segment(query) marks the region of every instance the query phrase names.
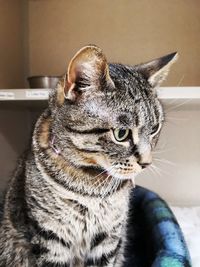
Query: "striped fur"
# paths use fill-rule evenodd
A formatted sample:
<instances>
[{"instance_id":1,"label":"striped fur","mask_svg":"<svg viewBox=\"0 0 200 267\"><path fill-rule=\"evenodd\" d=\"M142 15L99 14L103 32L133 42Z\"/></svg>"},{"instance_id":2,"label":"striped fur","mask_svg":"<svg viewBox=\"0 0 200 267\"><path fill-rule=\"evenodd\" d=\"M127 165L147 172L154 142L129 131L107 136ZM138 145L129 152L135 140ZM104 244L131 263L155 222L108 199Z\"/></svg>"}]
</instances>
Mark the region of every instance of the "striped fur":
<instances>
[{"instance_id":1,"label":"striped fur","mask_svg":"<svg viewBox=\"0 0 200 267\"><path fill-rule=\"evenodd\" d=\"M89 46L80 50L70 62L67 73L50 95L49 106L39 118L34 129L31 147L19 163L15 174L11 181L6 195L0 235L0 266L17 267L51 266L70 267L105 267L120 267L123 263L124 251L126 244L126 225L130 192L135 175L141 171L144 166L151 163L151 151L157 140L163 120L163 114L162 107L148 79L147 74L141 66L131 67L115 64L107 65L105 57L100 49L94 46ZM161 78L162 59L152 63L150 75L157 81ZM129 130L128 140L119 143L113 133L116 128ZM171 56L165 64L172 60Z\"/></svg>"}]
</instances>

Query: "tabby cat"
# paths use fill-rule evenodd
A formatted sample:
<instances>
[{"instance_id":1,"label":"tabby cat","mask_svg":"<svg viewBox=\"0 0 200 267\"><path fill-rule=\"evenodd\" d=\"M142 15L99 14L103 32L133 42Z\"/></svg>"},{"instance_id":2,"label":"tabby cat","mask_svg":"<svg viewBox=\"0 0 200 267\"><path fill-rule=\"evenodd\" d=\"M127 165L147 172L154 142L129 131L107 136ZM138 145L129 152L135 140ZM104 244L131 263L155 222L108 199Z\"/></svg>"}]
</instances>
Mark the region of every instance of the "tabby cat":
<instances>
[{"instance_id":1,"label":"tabby cat","mask_svg":"<svg viewBox=\"0 0 200 267\"><path fill-rule=\"evenodd\" d=\"M73 267L99 267L124 266L124 250L126 246L126 225L129 203L129 195L134 183L134 177L152 162L151 152L157 142L164 118L162 106L157 98L155 89L166 76L171 65L177 57L177 53L173 53L147 63L134 66L127 66L119 64L108 64L106 58L101 49L93 45L89 45L78 51L69 63L67 74L63 76L56 88L50 94L48 107L40 117L37 122L34 129L31 148L20 161L6 193L3 216L0 231L0 266L17 267Z\"/></svg>"}]
</instances>

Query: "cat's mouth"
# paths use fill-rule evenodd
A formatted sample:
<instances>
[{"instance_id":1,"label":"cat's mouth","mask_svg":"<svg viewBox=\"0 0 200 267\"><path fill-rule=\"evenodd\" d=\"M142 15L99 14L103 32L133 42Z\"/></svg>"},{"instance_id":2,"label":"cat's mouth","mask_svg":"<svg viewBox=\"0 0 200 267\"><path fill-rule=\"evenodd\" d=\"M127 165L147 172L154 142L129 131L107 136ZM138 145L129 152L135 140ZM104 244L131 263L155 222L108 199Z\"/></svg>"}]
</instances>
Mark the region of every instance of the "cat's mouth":
<instances>
[{"instance_id":1,"label":"cat's mouth","mask_svg":"<svg viewBox=\"0 0 200 267\"><path fill-rule=\"evenodd\" d=\"M112 177L117 179L124 180L132 180L136 177L135 176L140 172L133 169L126 170L128 169L124 168L119 168L115 167L111 168L104 168L100 166L90 167L92 166L86 166L88 167L84 167L84 170L92 176L97 178L100 179L106 179L110 178L111 179Z\"/></svg>"},{"instance_id":2,"label":"cat's mouth","mask_svg":"<svg viewBox=\"0 0 200 267\"><path fill-rule=\"evenodd\" d=\"M132 168L123 168L119 167L111 168L106 171L107 175L109 175L117 179L124 180L131 180L133 181L137 175L138 174L142 171L142 170L141 166L136 163L137 164L134 164Z\"/></svg>"},{"instance_id":3,"label":"cat's mouth","mask_svg":"<svg viewBox=\"0 0 200 267\"><path fill-rule=\"evenodd\" d=\"M87 167L87 171L89 171L90 175L97 178L93 180L98 180L102 181L104 180L108 181L114 179L112 178L119 180L130 180L134 181L135 177L143 170L142 166L135 161L131 161L122 163L122 162L116 163L118 162L113 163L109 162L110 161L100 158L102 159L98 159L96 166L93 166Z\"/></svg>"},{"instance_id":4,"label":"cat's mouth","mask_svg":"<svg viewBox=\"0 0 200 267\"><path fill-rule=\"evenodd\" d=\"M131 179L134 179L137 174L137 173L133 171L131 172L124 172L122 171L118 172L111 171L107 172L109 176L110 174L111 176L121 180L129 179L133 180Z\"/></svg>"}]
</instances>

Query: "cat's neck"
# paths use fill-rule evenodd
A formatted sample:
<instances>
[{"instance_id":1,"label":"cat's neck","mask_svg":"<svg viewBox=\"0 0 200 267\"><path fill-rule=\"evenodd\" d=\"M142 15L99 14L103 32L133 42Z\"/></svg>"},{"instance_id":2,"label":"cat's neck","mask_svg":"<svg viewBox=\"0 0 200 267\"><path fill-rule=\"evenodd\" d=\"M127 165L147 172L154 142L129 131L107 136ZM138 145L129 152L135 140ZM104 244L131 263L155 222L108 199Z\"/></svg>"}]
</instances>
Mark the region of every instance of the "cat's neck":
<instances>
[{"instance_id":1,"label":"cat's neck","mask_svg":"<svg viewBox=\"0 0 200 267\"><path fill-rule=\"evenodd\" d=\"M131 189L131 182L127 180L121 181L117 180L111 176L109 176L106 172L96 168L90 167L86 168L74 166L62 153L62 149L56 141L56 134L51 132L52 118L50 113L47 109L41 116L37 122L35 128L33 139L32 147L37 167L40 171L40 173L49 177L64 187L68 190L71 190L82 195L90 195L100 197L106 197L113 194L117 193L118 191Z\"/></svg>"}]
</instances>

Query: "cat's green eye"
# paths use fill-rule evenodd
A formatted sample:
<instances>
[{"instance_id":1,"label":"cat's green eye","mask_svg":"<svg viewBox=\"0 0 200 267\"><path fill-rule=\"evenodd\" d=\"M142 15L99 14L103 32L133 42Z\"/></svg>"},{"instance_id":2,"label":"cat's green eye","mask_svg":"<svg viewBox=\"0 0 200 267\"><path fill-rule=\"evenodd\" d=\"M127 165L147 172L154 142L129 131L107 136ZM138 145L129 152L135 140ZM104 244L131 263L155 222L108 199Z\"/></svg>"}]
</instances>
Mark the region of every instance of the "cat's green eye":
<instances>
[{"instance_id":1,"label":"cat's green eye","mask_svg":"<svg viewBox=\"0 0 200 267\"><path fill-rule=\"evenodd\" d=\"M125 141L125 140L128 136L130 131L129 129L117 128L118 129L114 129L113 131L115 139L119 142Z\"/></svg>"}]
</instances>

